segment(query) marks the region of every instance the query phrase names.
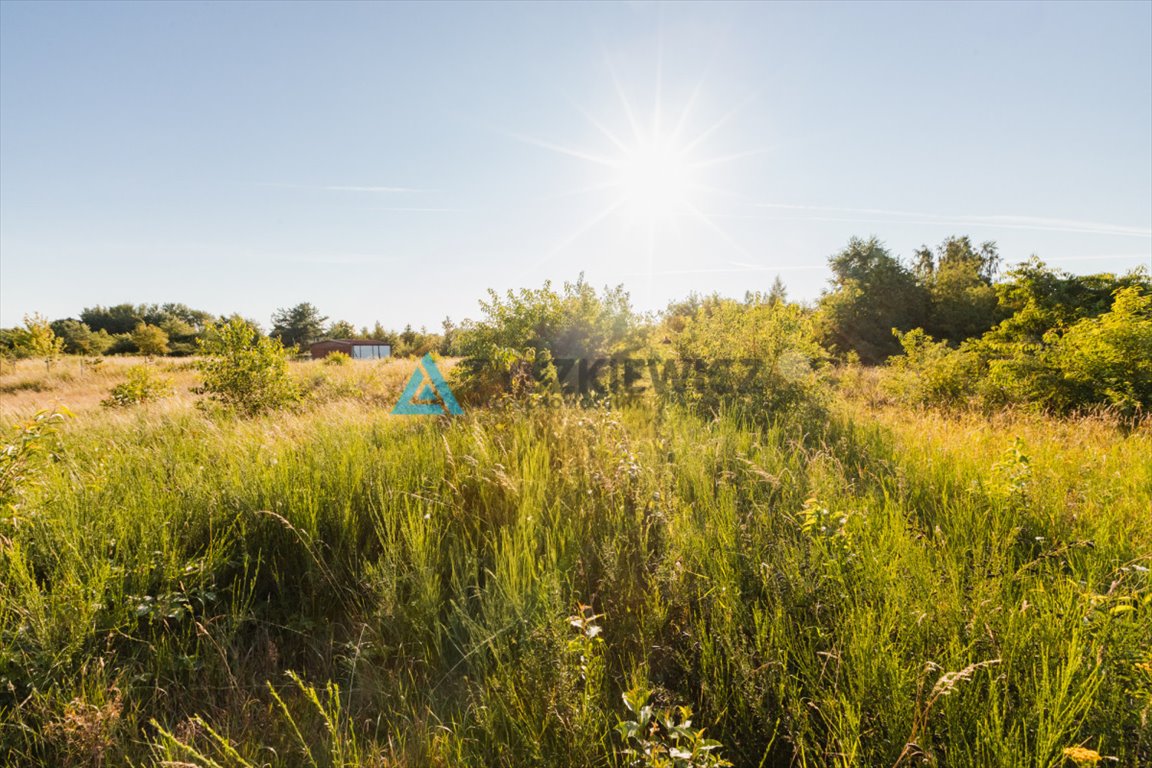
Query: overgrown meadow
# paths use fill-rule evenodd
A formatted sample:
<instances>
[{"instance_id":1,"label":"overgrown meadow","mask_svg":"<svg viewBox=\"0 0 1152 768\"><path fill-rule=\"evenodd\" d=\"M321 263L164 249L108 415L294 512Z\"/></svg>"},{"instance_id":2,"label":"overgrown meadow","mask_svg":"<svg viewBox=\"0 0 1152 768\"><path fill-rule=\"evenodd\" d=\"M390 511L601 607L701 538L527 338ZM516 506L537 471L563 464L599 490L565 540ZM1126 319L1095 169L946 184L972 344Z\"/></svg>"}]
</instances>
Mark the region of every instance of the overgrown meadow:
<instances>
[{"instance_id":1,"label":"overgrown meadow","mask_svg":"<svg viewBox=\"0 0 1152 768\"><path fill-rule=\"evenodd\" d=\"M392 416L389 412L416 362L289 362L280 347L237 321L219 328L201 360L93 363L24 361L0 378L7 431L0 481L0 764L35 766L974 766L1149 765L1152 757L1152 444L1148 421L1106 408L1053 415L1033 409L931 409L900 400L911 370L828 363L803 308L780 301L718 302L672 314L658 329L629 324L624 306L576 287L493 299L485 322L469 328L463 361L440 360L465 404L464 417ZM642 379L626 392L563 393L555 361L576 349L661 354L668 361L691 360L700 378ZM759 361L740 386L709 375L727 356Z\"/></svg>"}]
</instances>

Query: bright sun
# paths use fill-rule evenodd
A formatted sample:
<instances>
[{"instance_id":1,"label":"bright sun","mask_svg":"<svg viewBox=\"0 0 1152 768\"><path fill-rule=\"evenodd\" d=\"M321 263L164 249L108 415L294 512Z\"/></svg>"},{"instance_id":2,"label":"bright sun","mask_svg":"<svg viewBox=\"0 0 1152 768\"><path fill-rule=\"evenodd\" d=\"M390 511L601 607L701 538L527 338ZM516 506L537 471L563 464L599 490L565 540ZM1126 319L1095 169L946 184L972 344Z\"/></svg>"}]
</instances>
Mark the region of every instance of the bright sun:
<instances>
[{"instance_id":1,"label":"bright sun","mask_svg":"<svg viewBox=\"0 0 1152 768\"><path fill-rule=\"evenodd\" d=\"M682 238L681 219L691 220L743 253L742 249L708 211L707 202L720 194L729 194L724 188L702 183L706 174L717 166L764 152L760 149L730 154L702 154L722 127L740 110L740 106L694 130L690 125L700 122L694 114L701 83L697 85L681 109L668 113L661 103L659 82L649 112L626 97L624 89L613 72L612 78L621 108L611 128L577 107L605 143L598 149L586 149L520 135L513 137L556 153L579 159L603 172L598 183L566 193L607 192L606 204L542 259L548 259L609 218L623 218L629 230L645 239L649 272L654 266L660 241L668 237Z\"/></svg>"},{"instance_id":2,"label":"bright sun","mask_svg":"<svg viewBox=\"0 0 1152 768\"><path fill-rule=\"evenodd\" d=\"M691 210L690 194L693 188L691 163L685 158L682 148L674 146L669 140L656 139L652 141L640 143L621 154L614 164L618 177L613 185L618 187L623 202L634 216L647 220L686 214Z\"/></svg>"}]
</instances>

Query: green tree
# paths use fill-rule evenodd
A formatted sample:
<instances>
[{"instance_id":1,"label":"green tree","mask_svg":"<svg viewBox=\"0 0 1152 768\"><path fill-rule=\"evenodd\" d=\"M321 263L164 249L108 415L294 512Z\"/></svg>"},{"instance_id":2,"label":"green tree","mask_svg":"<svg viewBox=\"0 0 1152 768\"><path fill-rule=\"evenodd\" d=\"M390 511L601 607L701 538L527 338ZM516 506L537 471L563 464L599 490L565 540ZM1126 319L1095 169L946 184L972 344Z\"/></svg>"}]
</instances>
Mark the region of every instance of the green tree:
<instances>
[{"instance_id":1,"label":"green tree","mask_svg":"<svg viewBox=\"0 0 1152 768\"><path fill-rule=\"evenodd\" d=\"M442 322L442 328L441 341L439 353L445 356L456 356L459 354L458 347L458 342L459 328L450 317L446 317Z\"/></svg>"},{"instance_id":2,"label":"green tree","mask_svg":"<svg viewBox=\"0 0 1152 768\"><path fill-rule=\"evenodd\" d=\"M185 333L176 333L166 330L172 336L179 336L197 334L203 331L212 320L212 314L206 311L193 309L182 303L166 303L161 305L142 305L138 308L145 322L163 327L168 323L179 323L178 327L191 329Z\"/></svg>"},{"instance_id":3,"label":"green tree","mask_svg":"<svg viewBox=\"0 0 1152 768\"><path fill-rule=\"evenodd\" d=\"M94 333L85 323L69 318L55 321L51 324L53 331L64 341L64 349L65 353L93 356L102 354L113 344L114 338L103 330Z\"/></svg>"},{"instance_id":4,"label":"green tree","mask_svg":"<svg viewBox=\"0 0 1152 768\"><path fill-rule=\"evenodd\" d=\"M682 330L690 319L695 316L701 307L708 301L714 301L715 297L707 299L692 291L686 298L669 302L662 314L662 321L659 331L661 335L660 342L665 343L670 343L669 333L676 333Z\"/></svg>"},{"instance_id":5,"label":"green tree","mask_svg":"<svg viewBox=\"0 0 1152 768\"><path fill-rule=\"evenodd\" d=\"M1025 286L999 287L1002 293L1030 296L1018 312L981 337L965 340L956 349L918 329L900 337L906 354L892 359L891 386L908 401L939 405L978 405L988 409L1012 405L1062 414L1093 406L1108 406L1125 417L1138 418L1152 407L1152 290L1140 271L1121 279L1132 284L1116 289L1108 310L1067 324L1060 320L1089 310L1064 307L1050 298L1055 295L1094 295L1102 276L1089 276L1089 288L1077 285L1082 278L1055 275L1032 265L1026 269Z\"/></svg>"},{"instance_id":6,"label":"green tree","mask_svg":"<svg viewBox=\"0 0 1152 768\"><path fill-rule=\"evenodd\" d=\"M169 350L168 354L176 356L184 356L194 354L196 350L196 342L203 331L203 325L194 325L179 315L173 314L164 315L158 325L168 336L168 344Z\"/></svg>"},{"instance_id":7,"label":"green tree","mask_svg":"<svg viewBox=\"0 0 1152 768\"><path fill-rule=\"evenodd\" d=\"M249 326L257 336L264 336L261 324L252 318L247 318L236 312L229 315L221 315L217 321L213 323L209 323L205 328L202 335L207 337L212 330L221 325L227 324L235 320L243 323Z\"/></svg>"},{"instance_id":8,"label":"green tree","mask_svg":"<svg viewBox=\"0 0 1152 768\"><path fill-rule=\"evenodd\" d=\"M595 358L635 349L639 343L637 319L631 309L629 296L622 286L606 288L601 295L581 277L577 282L566 282L558 292L547 281L541 289L522 289L518 292L508 291L504 296L489 290L489 300L480 302L485 318L479 322L466 321L462 327L465 355L495 347L547 350L556 358Z\"/></svg>"},{"instance_id":9,"label":"green tree","mask_svg":"<svg viewBox=\"0 0 1152 768\"><path fill-rule=\"evenodd\" d=\"M132 334L132 341L139 353L147 356L162 355L169 353L168 341L168 335L163 329L156 326L141 323L136 326Z\"/></svg>"},{"instance_id":10,"label":"green tree","mask_svg":"<svg viewBox=\"0 0 1152 768\"><path fill-rule=\"evenodd\" d=\"M323 337L325 332L327 317L320 314L319 310L310 303L305 302L287 309L279 309L272 317L273 328L270 335L278 339L285 346L303 348Z\"/></svg>"},{"instance_id":11,"label":"green tree","mask_svg":"<svg viewBox=\"0 0 1152 768\"><path fill-rule=\"evenodd\" d=\"M205 381L200 391L229 411L250 416L285 406L299 399L301 391L288 372L288 359L291 353L277 338L263 337L253 325L236 316L223 325L208 328L199 346L205 357L198 365Z\"/></svg>"},{"instance_id":12,"label":"green tree","mask_svg":"<svg viewBox=\"0 0 1152 768\"><path fill-rule=\"evenodd\" d=\"M131 333L124 333L111 336L111 343L105 351L105 354L114 355L130 355L138 353L138 349L133 341Z\"/></svg>"},{"instance_id":13,"label":"green tree","mask_svg":"<svg viewBox=\"0 0 1152 768\"><path fill-rule=\"evenodd\" d=\"M1000 262L996 244L990 241L974 247L968 237L953 237L943 240L934 253L925 246L916 252L915 269L916 278L928 293L928 306L923 328L932 336L956 344L966 339L979 336L991 328L999 318L998 296L992 282Z\"/></svg>"},{"instance_id":14,"label":"green tree","mask_svg":"<svg viewBox=\"0 0 1152 768\"><path fill-rule=\"evenodd\" d=\"M64 340L56 335L47 319L39 312L24 316L24 327L20 329L16 344L18 354L25 357L36 357L44 359L46 365L50 368L62 352L64 345Z\"/></svg>"},{"instance_id":15,"label":"green tree","mask_svg":"<svg viewBox=\"0 0 1152 768\"><path fill-rule=\"evenodd\" d=\"M161 318L155 325L164 331L170 339L176 339L187 340L195 337L200 330L186 321L176 316L166 316Z\"/></svg>"},{"instance_id":16,"label":"green tree","mask_svg":"<svg viewBox=\"0 0 1152 768\"><path fill-rule=\"evenodd\" d=\"M371 329L364 328L362 334L363 338L379 341L388 344L392 347L392 352L394 356L398 353L399 341L399 337L397 333L385 329L378 320Z\"/></svg>"},{"instance_id":17,"label":"green tree","mask_svg":"<svg viewBox=\"0 0 1152 768\"><path fill-rule=\"evenodd\" d=\"M440 348L442 344L442 337L437 334L430 333L423 327L418 331L408 323L400 333L387 334L393 341L393 355L397 357L420 357L427 353Z\"/></svg>"},{"instance_id":18,"label":"green tree","mask_svg":"<svg viewBox=\"0 0 1152 768\"><path fill-rule=\"evenodd\" d=\"M131 333L139 323L145 320L134 305L125 303L108 307L98 306L84 309L80 314L80 320L95 332L103 330L112 335Z\"/></svg>"},{"instance_id":19,"label":"green tree","mask_svg":"<svg viewBox=\"0 0 1152 768\"><path fill-rule=\"evenodd\" d=\"M1146 292L1152 291L1152 283L1146 270L1138 269L1121 276L1108 273L1076 275L1051 268L1034 256L1007 273L1006 279L996 285L1001 310L1007 317L989 334L995 341L1004 343L1021 342L1040 344L1047 333L1055 329L1064 329L1085 318L1096 317L1110 311L1116 291L1134 287Z\"/></svg>"},{"instance_id":20,"label":"green tree","mask_svg":"<svg viewBox=\"0 0 1152 768\"><path fill-rule=\"evenodd\" d=\"M329 326L325 335L329 338L334 339L348 339L357 338L359 334L356 329L350 322L341 320L333 323Z\"/></svg>"},{"instance_id":21,"label":"green tree","mask_svg":"<svg viewBox=\"0 0 1152 768\"><path fill-rule=\"evenodd\" d=\"M1072 405L1087 403L1105 403L1128 415L1134 415L1152 409L1152 294L1133 286L1117 290L1111 309L1098 317L1081 320L1069 328L1054 346L1051 355L1054 366L1069 389L1069 400Z\"/></svg>"},{"instance_id":22,"label":"green tree","mask_svg":"<svg viewBox=\"0 0 1152 768\"><path fill-rule=\"evenodd\" d=\"M785 284L778 273L774 279L768 297L768 303L774 304L787 302L787 290Z\"/></svg>"},{"instance_id":23,"label":"green tree","mask_svg":"<svg viewBox=\"0 0 1152 768\"><path fill-rule=\"evenodd\" d=\"M202 332L212 319L211 313L191 308L182 303L148 304L136 305L126 303L107 307L99 306L84 308L79 318L95 332L103 330L112 335L130 333L141 323L163 327L172 339L182 337L180 341L191 341L191 337Z\"/></svg>"},{"instance_id":24,"label":"green tree","mask_svg":"<svg viewBox=\"0 0 1152 768\"><path fill-rule=\"evenodd\" d=\"M928 305L928 295L911 270L890 254L880 241L874 237L867 240L853 238L845 249L829 258L829 265L833 273L832 288L823 295L819 303L818 326L823 343L838 354L856 352L864 363L877 363L900 351L900 345L893 333L893 329L904 332L923 325Z\"/></svg>"},{"instance_id":25,"label":"green tree","mask_svg":"<svg viewBox=\"0 0 1152 768\"><path fill-rule=\"evenodd\" d=\"M19 356L18 344L21 334L19 329L15 328L0 328L0 374L4 371L2 363Z\"/></svg>"}]
</instances>

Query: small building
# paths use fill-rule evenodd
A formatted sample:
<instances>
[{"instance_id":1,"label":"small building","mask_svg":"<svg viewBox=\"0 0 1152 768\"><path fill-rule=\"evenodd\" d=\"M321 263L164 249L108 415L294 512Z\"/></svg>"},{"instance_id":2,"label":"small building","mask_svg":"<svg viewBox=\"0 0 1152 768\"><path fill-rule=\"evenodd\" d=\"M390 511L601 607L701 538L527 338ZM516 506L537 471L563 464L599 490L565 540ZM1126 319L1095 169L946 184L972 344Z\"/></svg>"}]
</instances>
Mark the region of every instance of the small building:
<instances>
[{"instance_id":1,"label":"small building","mask_svg":"<svg viewBox=\"0 0 1152 768\"><path fill-rule=\"evenodd\" d=\"M385 342L377 340L345 339L331 339L310 344L310 354L313 359L323 358L335 352L341 352L353 359L362 360L370 360L385 359L391 357L391 346Z\"/></svg>"}]
</instances>

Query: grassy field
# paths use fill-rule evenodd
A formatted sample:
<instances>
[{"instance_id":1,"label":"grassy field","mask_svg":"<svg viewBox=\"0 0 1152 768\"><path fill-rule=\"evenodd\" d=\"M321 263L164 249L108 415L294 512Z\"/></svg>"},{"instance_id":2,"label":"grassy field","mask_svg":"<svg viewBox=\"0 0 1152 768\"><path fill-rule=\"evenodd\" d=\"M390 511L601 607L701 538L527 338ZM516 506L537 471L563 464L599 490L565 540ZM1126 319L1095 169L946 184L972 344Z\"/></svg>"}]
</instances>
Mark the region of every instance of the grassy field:
<instances>
[{"instance_id":1,"label":"grassy field","mask_svg":"<svg viewBox=\"0 0 1152 768\"><path fill-rule=\"evenodd\" d=\"M193 407L196 373L180 361L155 364L175 384L175 396L137 408L111 409L99 405L128 364L109 360L96 372L67 361L50 372L30 361L0 377L0 418L6 428L60 402L76 414L61 425L55 460L43 458L0 520L0 765L334 766L629 765L618 723L634 720L621 695L646 691L656 708L691 705L692 720L735 766L1030 766L1152 765L1152 430L1124 430L1102 418L1059 421L1033 415L982 417L899 410L879 398L837 395L826 415L763 423L639 403L620 408L472 409L460 418L400 417L388 414L411 363L293 364L312 395L307 407L249 420L211 418Z\"/></svg>"}]
</instances>

